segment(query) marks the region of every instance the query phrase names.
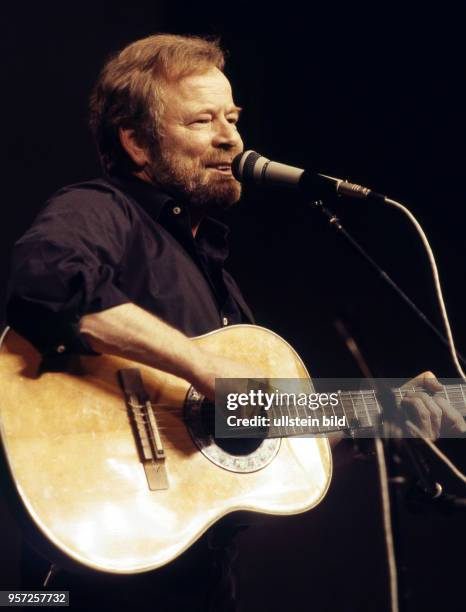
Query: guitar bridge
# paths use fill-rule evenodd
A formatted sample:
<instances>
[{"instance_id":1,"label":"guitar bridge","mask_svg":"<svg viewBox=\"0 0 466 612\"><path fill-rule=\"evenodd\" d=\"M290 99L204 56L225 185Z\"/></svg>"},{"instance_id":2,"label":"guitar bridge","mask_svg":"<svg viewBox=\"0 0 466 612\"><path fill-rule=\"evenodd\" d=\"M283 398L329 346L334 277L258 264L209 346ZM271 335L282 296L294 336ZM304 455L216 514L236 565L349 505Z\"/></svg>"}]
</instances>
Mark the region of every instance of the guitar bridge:
<instances>
[{"instance_id":1,"label":"guitar bridge","mask_svg":"<svg viewBox=\"0 0 466 612\"><path fill-rule=\"evenodd\" d=\"M165 461L166 457L157 423L156 417L149 397L145 389L139 369L132 368L130 369L119 369L118 374L119 382L125 395L130 421L134 432L139 455L144 468L148 484L150 490L161 490L168 489L168 479Z\"/></svg>"}]
</instances>

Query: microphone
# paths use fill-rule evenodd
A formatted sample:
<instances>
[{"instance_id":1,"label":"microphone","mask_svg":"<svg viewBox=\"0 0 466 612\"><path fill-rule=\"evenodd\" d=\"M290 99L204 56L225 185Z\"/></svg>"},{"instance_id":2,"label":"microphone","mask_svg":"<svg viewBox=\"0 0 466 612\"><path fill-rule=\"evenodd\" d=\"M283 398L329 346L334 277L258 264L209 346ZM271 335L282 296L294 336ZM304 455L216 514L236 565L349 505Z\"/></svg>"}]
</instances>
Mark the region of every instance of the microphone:
<instances>
[{"instance_id":1,"label":"microphone","mask_svg":"<svg viewBox=\"0 0 466 612\"><path fill-rule=\"evenodd\" d=\"M236 156L232 162L232 173L237 180L245 184L254 184L263 186L272 185L288 186L299 190L303 195L315 197L316 193L334 190L337 194L353 198L375 200L385 202L386 196L363 186L341 179L272 161L252 150L248 150Z\"/></svg>"}]
</instances>

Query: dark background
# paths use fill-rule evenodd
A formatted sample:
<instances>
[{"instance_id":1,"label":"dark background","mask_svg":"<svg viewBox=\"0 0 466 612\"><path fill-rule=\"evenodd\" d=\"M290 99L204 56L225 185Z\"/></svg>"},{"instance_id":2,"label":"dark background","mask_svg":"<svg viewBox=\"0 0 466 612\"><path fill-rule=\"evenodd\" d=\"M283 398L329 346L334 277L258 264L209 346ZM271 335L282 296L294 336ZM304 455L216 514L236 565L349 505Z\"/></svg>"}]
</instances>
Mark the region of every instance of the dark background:
<instances>
[{"instance_id":1,"label":"dark background","mask_svg":"<svg viewBox=\"0 0 466 612\"><path fill-rule=\"evenodd\" d=\"M62 185L90 178L100 171L86 123L87 95L106 56L129 42L156 32L219 34L230 55L226 71L234 87L236 102L245 108L239 127L246 145L273 159L350 179L372 187L406 204L423 225L437 258L457 347L466 352L464 260L466 211L463 181L465 161L465 46L461 28L464 16L446 4L407 8L387 2L374 3L371 9L289 2L274 8L270 3L166 2L154 2L27 6L3 8L3 95L5 107L1 125L7 154L4 164L0 267L0 297L3 303L10 247L30 223L44 200ZM427 368L444 377L456 375L447 350L314 211L298 204L292 195L276 193L248 193L231 214L232 252L229 264L261 324L280 333L299 351L313 376L360 376L336 331L333 322L341 317L354 335L375 374L409 378ZM338 472L328 497L318 509L301 517L268 520L241 537L240 591L244 612L266 606L271 610L385 610L387 589L375 466L353 462ZM399 212L383 205L335 199L327 200L344 223L438 327L441 323L428 264L415 230ZM411 575L413 609L431 610L447 604L449 610L465 609L462 593L465 536L464 517L415 517L402 512L402 533ZM451 441L442 446L465 468L464 443ZM453 481L445 479L450 491L460 491ZM4 575L15 577L13 562Z\"/></svg>"}]
</instances>

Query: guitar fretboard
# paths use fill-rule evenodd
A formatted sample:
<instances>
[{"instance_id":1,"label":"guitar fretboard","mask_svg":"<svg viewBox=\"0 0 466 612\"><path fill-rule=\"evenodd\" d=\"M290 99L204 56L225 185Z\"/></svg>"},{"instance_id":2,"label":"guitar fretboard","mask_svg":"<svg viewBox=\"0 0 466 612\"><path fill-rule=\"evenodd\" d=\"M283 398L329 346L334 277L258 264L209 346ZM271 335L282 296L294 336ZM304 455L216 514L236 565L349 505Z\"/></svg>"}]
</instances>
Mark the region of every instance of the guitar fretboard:
<instances>
[{"instance_id":1,"label":"guitar fretboard","mask_svg":"<svg viewBox=\"0 0 466 612\"><path fill-rule=\"evenodd\" d=\"M307 407L294 404L274 406L269 413L270 423L268 434L271 437L283 437L313 434L324 434L338 431L351 430L361 433L365 430L369 436L383 421L383 409L374 389L353 391L337 391L338 405L332 406L320 407L316 410L311 410ZM442 391L435 392L435 396L443 397L464 417L466 417L466 384L459 384L444 385ZM425 388L412 386L392 389L397 405L401 403L404 396L409 392L425 392Z\"/></svg>"}]
</instances>

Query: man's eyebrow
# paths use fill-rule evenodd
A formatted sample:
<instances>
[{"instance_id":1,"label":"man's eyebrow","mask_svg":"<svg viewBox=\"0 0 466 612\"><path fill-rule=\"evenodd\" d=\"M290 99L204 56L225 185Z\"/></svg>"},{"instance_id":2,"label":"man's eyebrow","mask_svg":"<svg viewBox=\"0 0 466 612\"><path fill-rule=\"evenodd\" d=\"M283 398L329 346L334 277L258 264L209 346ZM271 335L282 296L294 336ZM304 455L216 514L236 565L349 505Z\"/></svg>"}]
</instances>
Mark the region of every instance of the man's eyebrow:
<instances>
[{"instance_id":1,"label":"man's eyebrow","mask_svg":"<svg viewBox=\"0 0 466 612\"><path fill-rule=\"evenodd\" d=\"M192 114L205 113L210 113L215 111L216 110L212 107L202 107L192 113ZM244 108L234 105L233 106L229 108L227 112L228 114L234 112L236 112L239 116L243 109Z\"/></svg>"}]
</instances>

